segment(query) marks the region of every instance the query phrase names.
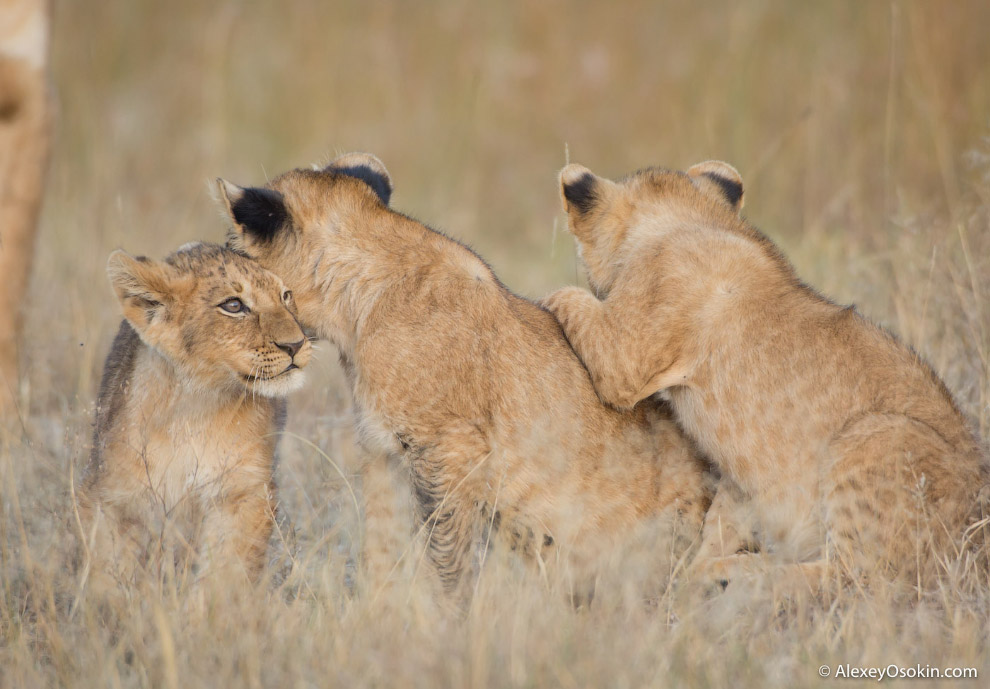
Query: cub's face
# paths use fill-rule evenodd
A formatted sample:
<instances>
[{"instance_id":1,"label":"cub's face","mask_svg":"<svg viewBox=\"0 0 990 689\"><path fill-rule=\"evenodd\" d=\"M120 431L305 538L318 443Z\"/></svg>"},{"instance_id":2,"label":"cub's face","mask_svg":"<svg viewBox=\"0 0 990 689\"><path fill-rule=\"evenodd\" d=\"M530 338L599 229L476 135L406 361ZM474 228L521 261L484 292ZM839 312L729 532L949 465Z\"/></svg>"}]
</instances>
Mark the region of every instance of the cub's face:
<instances>
[{"instance_id":1,"label":"cub's face","mask_svg":"<svg viewBox=\"0 0 990 689\"><path fill-rule=\"evenodd\" d=\"M592 289L602 298L608 294L621 270L641 244L640 239L653 238L675 227L703 227L729 217L737 217L743 205L743 189L741 177L733 167L720 161L707 161L691 167L686 173L655 168L644 169L618 181L598 177L582 165L570 164L562 170L559 177L562 201L568 216L568 225L577 242L579 254L586 268Z\"/></svg>"},{"instance_id":2,"label":"cub's face","mask_svg":"<svg viewBox=\"0 0 990 689\"><path fill-rule=\"evenodd\" d=\"M115 251L108 260L108 274L123 308L124 315L143 341L171 361L183 381L196 389L239 393L244 391L270 397L284 396L304 383L303 367L310 361L312 348L295 318L293 296L278 277L228 248L207 244L187 245L160 262Z\"/></svg>"},{"instance_id":3,"label":"cub's face","mask_svg":"<svg viewBox=\"0 0 990 689\"><path fill-rule=\"evenodd\" d=\"M346 326L337 305L326 301L335 283L348 280L348 265L356 265L367 242L366 231L371 221L387 207L392 189L388 173L381 161L369 154L351 153L339 157L320 169L298 169L282 174L263 188L243 188L223 180L217 180L220 197L231 224L227 239L227 245L251 257L264 267L280 276L294 293L300 319L303 324L317 330L321 336L336 340ZM330 263L344 268L329 270Z\"/></svg>"}]
</instances>

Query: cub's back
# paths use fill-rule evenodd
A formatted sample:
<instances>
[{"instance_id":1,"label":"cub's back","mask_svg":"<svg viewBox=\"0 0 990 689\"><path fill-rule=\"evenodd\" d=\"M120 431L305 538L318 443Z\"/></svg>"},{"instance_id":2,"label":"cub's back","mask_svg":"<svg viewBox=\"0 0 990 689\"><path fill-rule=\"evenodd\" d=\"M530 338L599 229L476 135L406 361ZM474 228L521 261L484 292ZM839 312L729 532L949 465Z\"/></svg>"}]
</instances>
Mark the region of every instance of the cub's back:
<instances>
[{"instance_id":1,"label":"cub's back","mask_svg":"<svg viewBox=\"0 0 990 689\"><path fill-rule=\"evenodd\" d=\"M98 396L92 448L87 474L90 478L98 472L101 464L105 438L126 402L127 389L133 376L138 350L144 346L137 333L126 320L122 320L105 362Z\"/></svg>"}]
</instances>

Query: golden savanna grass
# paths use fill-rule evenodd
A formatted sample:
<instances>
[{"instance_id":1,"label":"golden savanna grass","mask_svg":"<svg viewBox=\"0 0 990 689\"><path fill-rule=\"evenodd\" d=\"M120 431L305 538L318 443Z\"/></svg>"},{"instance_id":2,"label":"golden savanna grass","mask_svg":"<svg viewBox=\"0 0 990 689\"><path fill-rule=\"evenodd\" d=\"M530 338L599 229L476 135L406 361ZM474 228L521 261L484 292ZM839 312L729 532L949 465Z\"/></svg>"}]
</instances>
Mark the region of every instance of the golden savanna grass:
<instances>
[{"instance_id":1,"label":"golden savanna grass","mask_svg":"<svg viewBox=\"0 0 990 689\"><path fill-rule=\"evenodd\" d=\"M103 269L113 248L161 257L190 239L221 240L224 228L206 186L218 174L242 185L349 150L371 150L385 162L397 187L391 205L472 244L513 290L534 298L581 279L559 207L556 174L569 158L610 177L653 163L680 169L707 157L730 161L746 180L746 216L781 245L805 280L894 330L932 362L985 439L990 433L990 46L990 6L980 2L516 3L217 3L66 0L56 3L53 48L58 125L27 316L20 414L0 436L0 686L639 686L816 686L821 665L974 666L982 677L951 686L979 686L990 673L990 581L949 580L934 593L907 601L848 592L815 607L786 604L770 589L688 600L675 591L645 603L620 583L639 579L635 552L590 607L574 611L563 591L521 575L512 560L488 560L469 611L458 617L433 604L420 551L409 548L392 590L369 590L355 564L363 527L347 393L331 346L321 345L306 388L293 396L277 474L282 505L293 520L298 548L271 566L270 582L256 588L218 581L192 585L183 572L140 583L123 600L82 593L60 562L75 519L70 488L86 461L99 370L120 316Z\"/></svg>"}]
</instances>

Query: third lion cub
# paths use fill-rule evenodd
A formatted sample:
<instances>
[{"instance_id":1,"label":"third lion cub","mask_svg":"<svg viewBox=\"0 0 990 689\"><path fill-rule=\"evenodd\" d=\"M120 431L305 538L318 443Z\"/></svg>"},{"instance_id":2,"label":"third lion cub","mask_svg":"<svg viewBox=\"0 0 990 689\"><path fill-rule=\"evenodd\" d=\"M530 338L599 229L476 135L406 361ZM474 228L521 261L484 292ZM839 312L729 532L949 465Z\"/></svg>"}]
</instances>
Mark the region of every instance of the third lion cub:
<instances>
[{"instance_id":1,"label":"third lion cub","mask_svg":"<svg viewBox=\"0 0 990 689\"><path fill-rule=\"evenodd\" d=\"M711 160L681 172L650 168L617 182L597 177L581 165L567 165L560 174L562 197L595 294L572 286L558 291L545 300L589 371L603 401L624 409L658 392L668 396L683 427L723 472L723 483L708 518L698 568L724 583L737 573L779 562L790 563L776 574L804 574L810 584L820 583L826 561L836 562L844 573L922 581L959 543L988 475L979 444L940 378L911 349L849 307L839 306L803 284L771 240L741 218L743 182L732 166ZM717 525L735 523L731 509L752 519L733 542ZM735 553L755 546L774 558Z\"/></svg>"}]
</instances>

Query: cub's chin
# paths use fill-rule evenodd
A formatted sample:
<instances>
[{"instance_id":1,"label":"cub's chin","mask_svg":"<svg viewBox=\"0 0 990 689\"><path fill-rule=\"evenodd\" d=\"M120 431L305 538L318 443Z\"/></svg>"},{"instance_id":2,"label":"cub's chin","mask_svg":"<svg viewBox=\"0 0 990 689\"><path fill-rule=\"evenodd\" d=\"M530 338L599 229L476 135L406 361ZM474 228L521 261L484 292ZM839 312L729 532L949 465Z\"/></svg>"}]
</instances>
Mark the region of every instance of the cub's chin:
<instances>
[{"instance_id":1,"label":"cub's chin","mask_svg":"<svg viewBox=\"0 0 990 689\"><path fill-rule=\"evenodd\" d=\"M243 381L249 392L266 397L273 398L285 397L290 393L301 388L305 382L305 372L297 367L289 370L270 378L254 377Z\"/></svg>"}]
</instances>

